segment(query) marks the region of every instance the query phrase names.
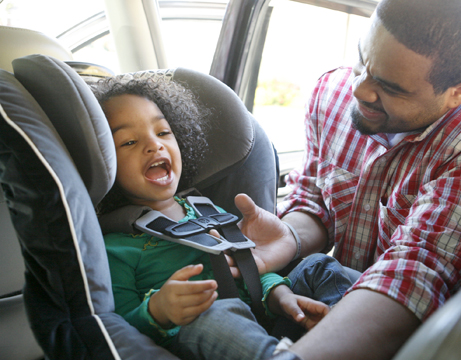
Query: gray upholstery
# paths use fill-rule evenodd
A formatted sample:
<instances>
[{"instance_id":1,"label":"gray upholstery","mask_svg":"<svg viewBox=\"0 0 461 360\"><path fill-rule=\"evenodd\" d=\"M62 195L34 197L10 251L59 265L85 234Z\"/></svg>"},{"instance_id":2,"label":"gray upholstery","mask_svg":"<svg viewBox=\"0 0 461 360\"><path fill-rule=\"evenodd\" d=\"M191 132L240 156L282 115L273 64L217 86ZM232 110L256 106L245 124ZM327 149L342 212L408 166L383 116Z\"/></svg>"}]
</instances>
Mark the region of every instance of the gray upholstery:
<instances>
[{"instance_id":1,"label":"gray upholstery","mask_svg":"<svg viewBox=\"0 0 461 360\"><path fill-rule=\"evenodd\" d=\"M184 69L178 68L174 73L173 79L186 83L197 95L204 104L215 110L215 125L208 141L213 152L209 156L209 160L204 163L199 176L196 180L195 187L204 195L212 199L214 203L235 214L241 216L234 204L233 197L240 192L246 193L252 197L256 204L271 212L275 213L277 184L277 172L275 154L272 150L272 145L265 132L235 93L231 89L212 77Z\"/></svg>"},{"instance_id":2,"label":"gray upholstery","mask_svg":"<svg viewBox=\"0 0 461 360\"><path fill-rule=\"evenodd\" d=\"M43 111L35 101L10 73L0 70L0 100L2 116L0 150L1 156L0 179L26 262L26 284L24 288L24 296L28 311L28 318L38 341L50 359L64 359L74 357L101 359L144 359L155 358L174 359L166 351L154 345L152 341L127 324L122 318L114 313L109 271L101 231L88 193L61 139Z\"/></svg>"},{"instance_id":3,"label":"gray upholstery","mask_svg":"<svg viewBox=\"0 0 461 360\"><path fill-rule=\"evenodd\" d=\"M21 293L24 282L24 263L21 255L18 241L9 217L8 209L2 193L0 191L0 244L1 248L0 255L0 270L2 274L0 281L0 334L0 360L7 359L40 359L43 354L33 337L31 332L26 324L26 316L24 310ZM16 58L31 54L37 53L49 55L61 60L72 61L72 54L60 44L57 40L37 31L7 26L0 26L0 42L1 46L0 59L0 68L13 72L12 61Z\"/></svg>"},{"instance_id":4,"label":"gray upholstery","mask_svg":"<svg viewBox=\"0 0 461 360\"><path fill-rule=\"evenodd\" d=\"M64 359L76 355L97 359L175 359L172 355L160 348L114 313L107 261L101 232L93 207L113 183L115 172L114 148L106 120L86 84L63 62L42 55L33 55L14 61L15 76L5 71L0 72L0 102L3 119L0 123L0 180L26 263L26 282L24 294L30 324L38 341L50 359ZM216 110L209 141L213 151L196 180L196 187L201 191L215 191L220 200L216 201L215 196L208 194L218 205L229 208L237 192L246 190L262 206L270 210L275 208L276 173L274 153L270 142L240 101L229 88L209 76L184 69L178 69L171 74L196 91L202 102ZM243 180L247 176L255 175L255 179Z\"/></svg>"},{"instance_id":5,"label":"gray upholstery","mask_svg":"<svg viewBox=\"0 0 461 360\"><path fill-rule=\"evenodd\" d=\"M10 221L2 222L1 231L1 235L2 239L11 239L11 241L2 241L2 248L0 252L0 272L5 275L0 277L0 299L5 298L7 294L17 295L21 289L24 282L24 269L23 262L13 226ZM2 192L0 192L0 219L9 220L10 217L7 205ZM0 323L1 321L1 311L0 309ZM10 270L15 269L15 272Z\"/></svg>"},{"instance_id":6,"label":"gray upholstery","mask_svg":"<svg viewBox=\"0 0 461 360\"><path fill-rule=\"evenodd\" d=\"M25 86L49 117L67 148L89 193L94 205L98 203L111 187L115 178L116 164L115 151L109 126L99 105L86 84L73 69L61 61L52 58L39 55L32 55L12 61L15 77Z\"/></svg>"},{"instance_id":7,"label":"gray upholstery","mask_svg":"<svg viewBox=\"0 0 461 360\"><path fill-rule=\"evenodd\" d=\"M36 342L30 329L30 326L25 313L24 308L23 296L21 295L9 296L8 298L0 299L0 307L2 314L0 317L0 332L1 336L0 349L0 360L23 359L43 359L43 352ZM23 277L23 272L19 274ZM23 280L20 284L22 288Z\"/></svg>"}]
</instances>

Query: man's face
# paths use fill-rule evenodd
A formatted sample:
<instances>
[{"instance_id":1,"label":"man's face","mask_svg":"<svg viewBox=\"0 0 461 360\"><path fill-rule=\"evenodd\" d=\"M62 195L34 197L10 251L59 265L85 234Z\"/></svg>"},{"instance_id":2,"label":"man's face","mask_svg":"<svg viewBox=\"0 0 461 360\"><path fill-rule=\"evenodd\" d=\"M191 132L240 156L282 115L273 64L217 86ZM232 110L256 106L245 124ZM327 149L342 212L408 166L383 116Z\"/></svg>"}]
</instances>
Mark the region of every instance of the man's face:
<instances>
[{"instance_id":1,"label":"man's face","mask_svg":"<svg viewBox=\"0 0 461 360\"><path fill-rule=\"evenodd\" d=\"M354 127L362 133L369 135L379 133L399 133L422 129L430 125L450 109L449 102L450 91L436 95L431 84L427 80L432 64L432 60L410 50L396 40L384 27L378 18L374 16L369 30L359 43L359 60L353 70L356 77L353 83L353 94L355 98L352 111L352 119Z\"/></svg>"}]
</instances>

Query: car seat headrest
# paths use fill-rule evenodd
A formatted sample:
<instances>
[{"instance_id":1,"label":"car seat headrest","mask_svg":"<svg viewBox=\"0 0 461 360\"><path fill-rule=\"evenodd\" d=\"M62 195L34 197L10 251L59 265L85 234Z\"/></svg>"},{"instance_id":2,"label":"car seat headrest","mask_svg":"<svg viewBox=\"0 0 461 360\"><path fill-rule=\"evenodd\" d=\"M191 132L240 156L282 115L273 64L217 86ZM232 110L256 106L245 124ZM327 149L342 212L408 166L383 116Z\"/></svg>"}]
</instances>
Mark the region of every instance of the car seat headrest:
<instances>
[{"instance_id":1,"label":"car seat headrest","mask_svg":"<svg viewBox=\"0 0 461 360\"><path fill-rule=\"evenodd\" d=\"M98 204L114 183L116 171L116 155L111 133L108 123L100 106L85 82L76 72L62 61L44 55L31 55L14 60L13 65L15 76L35 99L50 119L70 154L90 195L94 205Z\"/></svg>"},{"instance_id":2,"label":"car seat headrest","mask_svg":"<svg viewBox=\"0 0 461 360\"><path fill-rule=\"evenodd\" d=\"M0 59L0 68L12 72L13 70L12 61L17 58L32 54L39 54L48 55L61 60L72 60L72 53L55 39L40 32L26 29L7 26L0 26L0 42L1 46Z\"/></svg>"},{"instance_id":3,"label":"car seat headrest","mask_svg":"<svg viewBox=\"0 0 461 360\"><path fill-rule=\"evenodd\" d=\"M254 146L254 132L253 123L250 119L251 115L233 90L215 78L191 69L179 68L166 70L144 71L119 75L117 77L125 81L142 78L152 78L156 81L176 81L191 90L200 102L211 110L211 115L208 120L212 130L206 135L210 151L205 154L205 159L199 168L198 174L194 180L193 186L199 190L208 186L227 175L246 160Z\"/></svg>"},{"instance_id":4,"label":"car seat headrest","mask_svg":"<svg viewBox=\"0 0 461 360\"><path fill-rule=\"evenodd\" d=\"M118 75L125 80L151 77L158 81L176 81L191 90L202 104L212 110L208 120L211 129L206 136L210 147L191 186L213 199L217 205L238 213L233 202L233 197L240 192L247 192L262 207L272 212L275 200L275 182L274 157L272 146L249 111L232 89L213 77L193 70L178 68L174 70L157 70ZM98 204L114 183L116 171L116 161L115 148L108 123L102 110L86 82L67 64L51 57L40 55L30 55L13 61L13 65L15 76L37 101L50 119L63 141L75 163L94 205ZM258 150L254 152L256 141L260 144ZM232 180L232 176L236 176L238 180Z\"/></svg>"}]
</instances>

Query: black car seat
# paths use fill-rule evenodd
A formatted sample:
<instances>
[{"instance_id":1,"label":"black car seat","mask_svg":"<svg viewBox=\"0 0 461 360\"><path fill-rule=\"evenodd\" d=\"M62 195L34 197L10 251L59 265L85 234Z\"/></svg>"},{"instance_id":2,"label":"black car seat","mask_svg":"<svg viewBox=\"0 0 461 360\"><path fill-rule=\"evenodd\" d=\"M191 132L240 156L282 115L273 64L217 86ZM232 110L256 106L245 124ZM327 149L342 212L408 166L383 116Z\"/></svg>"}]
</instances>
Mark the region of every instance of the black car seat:
<instances>
[{"instance_id":1,"label":"black car seat","mask_svg":"<svg viewBox=\"0 0 461 360\"><path fill-rule=\"evenodd\" d=\"M175 359L172 355L141 334L113 312L113 303L108 266L101 231L93 208L110 188L115 177L115 153L109 127L99 106L87 85L72 68L63 62L48 56L32 55L13 61L14 74L0 70L0 181L12 221L19 241L26 266L24 294L29 323L38 342L49 359ZM180 68L173 71L144 72L141 76L166 76L187 84L205 105L212 107L215 115L209 141L212 151L196 180L195 187L218 205L235 214L233 199L238 192L247 192L260 206L272 212L275 208L277 171L274 151L265 134L232 90L210 76Z\"/></svg>"},{"instance_id":2,"label":"black car seat","mask_svg":"<svg viewBox=\"0 0 461 360\"><path fill-rule=\"evenodd\" d=\"M2 274L0 278L0 360L8 360L12 359L31 360L43 358L43 352L37 344L30 330L25 314L23 302L22 289L24 282L24 264L15 232L12 225L5 200L1 191L0 194L0 242L1 246L0 257L0 270ZM72 53L66 49L55 39L37 31L7 26L0 26L0 42L1 46L0 57L0 69L13 72L12 60L27 55L37 53L49 55L64 61L72 61Z\"/></svg>"}]
</instances>

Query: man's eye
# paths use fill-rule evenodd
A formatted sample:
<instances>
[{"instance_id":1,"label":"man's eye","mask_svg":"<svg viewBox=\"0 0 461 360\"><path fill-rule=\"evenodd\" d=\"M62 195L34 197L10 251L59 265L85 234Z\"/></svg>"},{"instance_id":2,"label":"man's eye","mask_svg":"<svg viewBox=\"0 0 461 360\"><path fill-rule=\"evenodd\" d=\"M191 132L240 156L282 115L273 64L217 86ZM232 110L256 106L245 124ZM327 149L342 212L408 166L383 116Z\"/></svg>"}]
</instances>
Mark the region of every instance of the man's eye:
<instances>
[{"instance_id":1,"label":"man's eye","mask_svg":"<svg viewBox=\"0 0 461 360\"><path fill-rule=\"evenodd\" d=\"M129 141L125 143L124 143L120 146L128 146L133 145L137 142L133 140L132 140L130 141Z\"/></svg>"},{"instance_id":2,"label":"man's eye","mask_svg":"<svg viewBox=\"0 0 461 360\"><path fill-rule=\"evenodd\" d=\"M390 95L398 95L398 93L392 89L388 87L381 85L382 90L387 94Z\"/></svg>"}]
</instances>

